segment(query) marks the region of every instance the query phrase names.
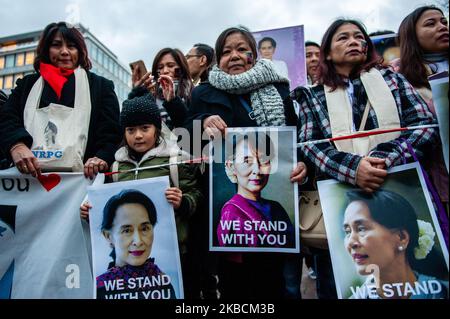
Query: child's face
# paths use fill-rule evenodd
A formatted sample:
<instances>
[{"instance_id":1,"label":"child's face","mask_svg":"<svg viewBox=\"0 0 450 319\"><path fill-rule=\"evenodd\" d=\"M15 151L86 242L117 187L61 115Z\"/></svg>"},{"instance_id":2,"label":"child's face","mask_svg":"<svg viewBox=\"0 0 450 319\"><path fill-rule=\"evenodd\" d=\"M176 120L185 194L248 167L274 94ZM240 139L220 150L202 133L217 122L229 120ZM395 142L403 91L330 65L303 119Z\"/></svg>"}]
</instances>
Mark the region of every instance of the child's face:
<instances>
[{"instance_id":1,"label":"child's face","mask_svg":"<svg viewBox=\"0 0 450 319\"><path fill-rule=\"evenodd\" d=\"M146 124L132 127L126 127L125 132L126 141L128 146L135 151L139 153L144 153L154 148L156 143L156 129L155 125L151 124Z\"/></svg>"},{"instance_id":2,"label":"child's face","mask_svg":"<svg viewBox=\"0 0 450 319\"><path fill-rule=\"evenodd\" d=\"M258 197L262 190L267 184L271 168L270 159L258 150L254 150L253 147L246 142L242 141L236 146L234 165L234 172L237 179L238 189L238 193L245 197L250 198L257 194Z\"/></svg>"}]
</instances>

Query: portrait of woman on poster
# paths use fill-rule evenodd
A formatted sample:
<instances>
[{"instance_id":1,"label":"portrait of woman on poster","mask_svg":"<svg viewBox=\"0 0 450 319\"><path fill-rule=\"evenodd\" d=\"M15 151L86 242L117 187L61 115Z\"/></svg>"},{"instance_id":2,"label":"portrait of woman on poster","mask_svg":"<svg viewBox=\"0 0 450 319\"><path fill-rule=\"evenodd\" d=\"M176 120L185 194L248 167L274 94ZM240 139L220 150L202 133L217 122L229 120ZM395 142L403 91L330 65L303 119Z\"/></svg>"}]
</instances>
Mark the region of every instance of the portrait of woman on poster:
<instances>
[{"instance_id":1,"label":"portrait of woman on poster","mask_svg":"<svg viewBox=\"0 0 450 319\"><path fill-rule=\"evenodd\" d=\"M163 276L167 277L164 273L155 263L155 258L150 258L154 237L154 227L157 221L157 214L155 206L151 199L141 192L136 190L124 190L109 199L103 210L103 218L101 226L102 233L112 249L110 256L114 259L109 265L107 271L96 278L97 286L97 299L104 299L108 293L105 283L115 281L120 279L124 280L126 289L121 290L111 291L110 294L119 293L131 293L153 291L159 290L161 293L157 295L162 299L176 299L175 291L172 284L162 279ZM149 287L137 287L131 290L126 284L130 278L147 278L159 278L160 284ZM139 294L139 299L145 299L143 294Z\"/></svg>"},{"instance_id":2,"label":"portrait of woman on poster","mask_svg":"<svg viewBox=\"0 0 450 319\"><path fill-rule=\"evenodd\" d=\"M225 167L226 173L231 182L237 185L237 193L223 206L217 230L217 234L220 246L227 246L223 239L227 234L245 234L247 238L251 236L253 239L252 243L232 245L228 246L288 248L295 247L294 227L285 209L277 202L263 198L261 193L269 181L269 177L272 172L272 162L275 157L275 149L272 141L266 133L256 131L249 136L242 134L233 136L231 158L226 160ZM259 235L267 236L271 234L279 235L283 237L275 246L265 242L261 242ZM248 231L245 226L247 221L260 223L268 228L271 222L280 230L267 230L262 227L253 227ZM225 229L224 225L226 221L239 221L240 226L238 230Z\"/></svg>"},{"instance_id":3,"label":"portrait of woman on poster","mask_svg":"<svg viewBox=\"0 0 450 319\"><path fill-rule=\"evenodd\" d=\"M391 191L381 189L374 193L366 193L361 190L352 190L347 192L348 204L344 212L343 230L345 234L344 244L347 251L351 256L354 264L359 275L368 276L364 284L354 290L374 290L376 286L376 293L364 293L365 298L372 299L388 298L415 299L437 299L448 298L448 270L445 266L443 254L436 250L435 232L431 224L418 218L414 208L403 196ZM379 279L378 283L375 275L371 275L374 265L378 269ZM435 274L447 274L446 278L437 278ZM354 295L350 298L359 298Z\"/></svg>"}]
</instances>

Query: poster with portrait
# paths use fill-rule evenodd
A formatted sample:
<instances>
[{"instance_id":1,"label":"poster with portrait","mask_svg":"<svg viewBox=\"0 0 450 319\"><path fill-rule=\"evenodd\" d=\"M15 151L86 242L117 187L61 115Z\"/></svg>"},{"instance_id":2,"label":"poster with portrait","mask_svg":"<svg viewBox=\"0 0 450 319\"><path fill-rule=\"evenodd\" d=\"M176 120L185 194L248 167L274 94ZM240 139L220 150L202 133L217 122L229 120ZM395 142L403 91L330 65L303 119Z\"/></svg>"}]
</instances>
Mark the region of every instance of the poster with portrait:
<instances>
[{"instance_id":1,"label":"poster with portrait","mask_svg":"<svg viewBox=\"0 0 450 319\"><path fill-rule=\"evenodd\" d=\"M397 43L397 34L393 33L392 34L388 34L376 36L373 36L370 38L372 41L378 54L384 59L383 64L386 66L390 64L394 60L400 57L400 48Z\"/></svg>"},{"instance_id":2,"label":"poster with portrait","mask_svg":"<svg viewBox=\"0 0 450 319\"><path fill-rule=\"evenodd\" d=\"M305 53L304 29L303 25L253 32L256 41L258 52L258 59L264 58L272 60L278 73L286 77L290 80L290 86L291 90L299 86L303 86L307 84L306 62Z\"/></svg>"},{"instance_id":3,"label":"poster with portrait","mask_svg":"<svg viewBox=\"0 0 450 319\"><path fill-rule=\"evenodd\" d=\"M449 170L449 94L449 77L448 72L442 72L429 77L429 81L432 91L433 99L433 103L435 108L439 126L439 130L442 146L444 159L446 166L448 172Z\"/></svg>"},{"instance_id":4,"label":"poster with portrait","mask_svg":"<svg viewBox=\"0 0 450 319\"><path fill-rule=\"evenodd\" d=\"M93 186L88 189L88 198L92 207L89 214L93 261L93 270L95 286L95 294L97 299L182 299L184 295L174 213L173 208L166 199L165 192L169 185L169 177L161 177Z\"/></svg>"},{"instance_id":5,"label":"poster with portrait","mask_svg":"<svg viewBox=\"0 0 450 319\"><path fill-rule=\"evenodd\" d=\"M332 180L317 182L320 196L332 262L338 297L342 299L365 299L396 298L425 299L448 299L448 283L449 275L448 252L419 163L411 163L388 170L388 176L380 189L372 194L364 193L358 188Z\"/></svg>"},{"instance_id":6,"label":"poster with portrait","mask_svg":"<svg viewBox=\"0 0 450 319\"><path fill-rule=\"evenodd\" d=\"M284 252L299 252L298 190L297 183L290 183L290 175L297 162L296 153L296 131L294 127L267 128L257 127L227 129L225 139L210 149L210 251L216 251L253 252L257 251Z\"/></svg>"}]
</instances>

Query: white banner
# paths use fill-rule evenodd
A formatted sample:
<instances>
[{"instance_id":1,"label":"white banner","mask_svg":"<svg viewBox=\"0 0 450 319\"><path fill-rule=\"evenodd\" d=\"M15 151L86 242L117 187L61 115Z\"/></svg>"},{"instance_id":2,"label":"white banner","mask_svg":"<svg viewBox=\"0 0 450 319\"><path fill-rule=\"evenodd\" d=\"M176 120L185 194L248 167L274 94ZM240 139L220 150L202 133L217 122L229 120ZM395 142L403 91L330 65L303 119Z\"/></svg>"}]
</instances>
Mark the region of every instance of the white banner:
<instances>
[{"instance_id":1,"label":"white banner","mask_svg":"<svg viewBox=\"0 0 450 319\"><path fill-rule=\"evenodd\" d=\"M92 183L79 173L54 173L42 175L41 181L33 177L20 174L15 168L0 172L0 299L35 299L39 298L50 299L92 298L93 284L88 249L80 219L79 207L86 193L87 186Z\"/></svg>"}]
</instances>

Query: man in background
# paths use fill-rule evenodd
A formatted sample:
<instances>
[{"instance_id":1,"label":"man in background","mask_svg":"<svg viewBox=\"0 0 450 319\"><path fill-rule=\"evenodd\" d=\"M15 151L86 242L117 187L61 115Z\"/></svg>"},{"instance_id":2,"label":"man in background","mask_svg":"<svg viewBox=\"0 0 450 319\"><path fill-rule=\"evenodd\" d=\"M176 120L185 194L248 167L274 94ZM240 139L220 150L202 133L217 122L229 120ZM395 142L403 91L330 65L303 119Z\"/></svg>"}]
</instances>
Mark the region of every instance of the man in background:
<instances>
[{"instance_id":1,"label":"man in background","mask_svg":"<svg viewBox=\"0 0 450 319\"><path fill-rule=\"evenodd\" d=\"M208 81L209 72L210 68L215 64L215 58L214 49L208 45L201 43L196 43L185 56L188 63L190 73L194 86L196 86L202 82Z\"/></svg>"},{"instance_id":2,"label":"man in background","mask_svg":"<svg viewBox=\"0 0 450 319\"><path fill-rule=\"evenodd\" d=\"M319 64L320 50L320 46L316 43L311 41L307 41L305 44L307 75L308 85L312 86L313 85L317 83L319 75Z\"/></svg>"}]
</instances>

